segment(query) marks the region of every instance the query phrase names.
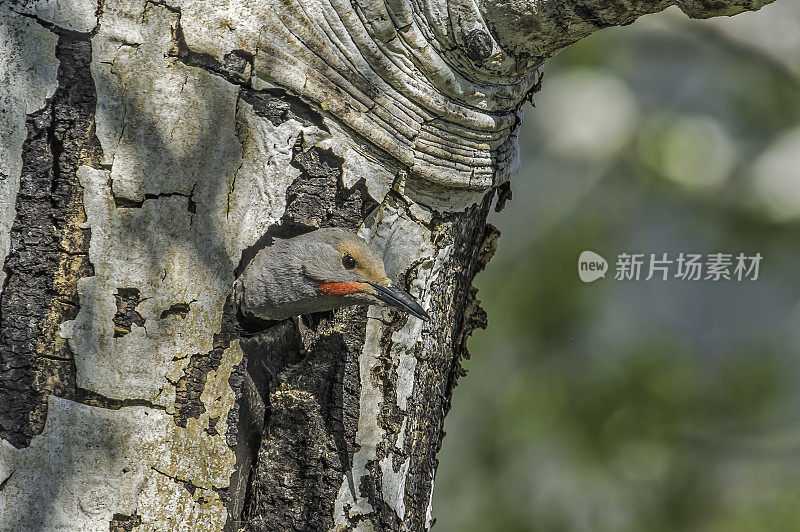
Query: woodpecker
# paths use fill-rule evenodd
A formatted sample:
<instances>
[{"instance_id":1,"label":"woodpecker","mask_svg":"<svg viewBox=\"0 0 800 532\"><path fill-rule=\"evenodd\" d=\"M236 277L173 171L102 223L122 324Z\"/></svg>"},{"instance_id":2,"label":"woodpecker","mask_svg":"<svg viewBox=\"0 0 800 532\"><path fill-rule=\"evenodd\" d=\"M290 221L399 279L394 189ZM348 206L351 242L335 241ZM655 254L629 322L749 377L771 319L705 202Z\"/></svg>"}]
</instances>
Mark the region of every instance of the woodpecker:
<instances>
[{"instance_id":1,"label":"woodpecker","mask_svg":"<svg viewBox=\"0 0 800 532\"><path fill-rule=\"evenodd\" d=\"M296 316L354 305L373 304L396 307L426 321L430 318L423 308L406 292L392 285L386 274L382 259L366 242L348 230L337 228L324 228L292 238L274 240L273 244L260 250L246 267L234 285L234 301L243 314L266 320L280 320Z\"/></svg>"}]
</instances>

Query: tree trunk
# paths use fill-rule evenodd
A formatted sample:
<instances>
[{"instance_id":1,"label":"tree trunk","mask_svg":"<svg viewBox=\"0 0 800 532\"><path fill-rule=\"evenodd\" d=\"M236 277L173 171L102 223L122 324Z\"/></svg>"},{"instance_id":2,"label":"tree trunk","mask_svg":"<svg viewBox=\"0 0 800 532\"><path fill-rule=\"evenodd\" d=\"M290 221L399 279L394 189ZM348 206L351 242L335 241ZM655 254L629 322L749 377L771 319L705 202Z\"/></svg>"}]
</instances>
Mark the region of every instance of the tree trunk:
<instances>
[{"instance_id":1,"label":"tree trunk","mask_svg":"<svg viewBox=\"0 0 800 532\"><path fill-rule=\"evenodd\" d=\"M521 106L540 85L539 65L560 49L602 27L623 24L676 2L396 0L223 2L127 0L22 1L0 4L0 252L5 256L0 314L0 530L424 530L431 526L431 498L443 423L471 331L487 323L470 282L493 255L498 234L485 220L497 192L500 208L508 195L507 178L514 164ZM434 318L429 323L378 307L358 307L274 323L241 322L229 299L233 281L246 262L273 239L331 225L356 229L383 255L389 277L411 292ZM677 2L692 17L756 10L767 1Z\"/></svg>"}]
</instances>

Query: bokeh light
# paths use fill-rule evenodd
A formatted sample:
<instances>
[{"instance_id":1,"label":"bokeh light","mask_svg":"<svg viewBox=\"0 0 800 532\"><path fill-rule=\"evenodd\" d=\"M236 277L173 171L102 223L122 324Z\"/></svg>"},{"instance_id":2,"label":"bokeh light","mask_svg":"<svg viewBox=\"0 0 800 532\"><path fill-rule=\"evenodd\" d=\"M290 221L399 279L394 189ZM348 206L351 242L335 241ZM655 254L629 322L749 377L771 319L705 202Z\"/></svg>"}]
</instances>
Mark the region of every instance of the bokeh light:
<instances>
[{"instance_id":1,"label":"bokeh light","mask_svg":"<svg viewBox=\"0 0 800 532\"><path fill-rule=\"evenodd\" d=\"M468 372L455 390L434 492L435 531L769 531L800 530L800 248L800 1L780 0L760 11L728 19L692 22L675 9L641 19L629 27L604 30L572 47L546 65L544 86L526 117L520 138L523 161L512 183L514 200L490 221L502 230L498 254L475 282L489 318L489 330L476 332L470 342L471 358L463 363ZM758 281L614 281L614 259L621 253L759 253L764 257ZM577 256L584 250L595 250L610 262L613 274L587 285L577 278Z\"/></svg>"}]
</instances>

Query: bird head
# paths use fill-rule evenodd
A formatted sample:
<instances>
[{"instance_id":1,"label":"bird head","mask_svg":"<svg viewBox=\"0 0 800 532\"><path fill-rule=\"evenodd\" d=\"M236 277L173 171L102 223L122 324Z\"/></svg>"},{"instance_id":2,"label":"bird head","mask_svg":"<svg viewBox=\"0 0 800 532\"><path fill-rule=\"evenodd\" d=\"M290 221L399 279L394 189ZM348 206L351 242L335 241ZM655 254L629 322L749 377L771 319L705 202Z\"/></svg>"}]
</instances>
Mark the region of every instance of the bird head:
<instances>
[{"instance_id":1,"label":"bird head","mask_svg":"<svg viewBox=\"0 0 800 532\"><path fill-rule=\"evenodd\" d=\"M339 299L344 302L382 305L395 307L426 321L430 318L423 308L405 291L392 285L385 272L383 260L369 245L356 235L346 230L337 228L327 228L317 230L297 238L310 238L308 249L310 254L304 262L304 274L315 283L320 297Z\"/></svg>"}]
</instances>

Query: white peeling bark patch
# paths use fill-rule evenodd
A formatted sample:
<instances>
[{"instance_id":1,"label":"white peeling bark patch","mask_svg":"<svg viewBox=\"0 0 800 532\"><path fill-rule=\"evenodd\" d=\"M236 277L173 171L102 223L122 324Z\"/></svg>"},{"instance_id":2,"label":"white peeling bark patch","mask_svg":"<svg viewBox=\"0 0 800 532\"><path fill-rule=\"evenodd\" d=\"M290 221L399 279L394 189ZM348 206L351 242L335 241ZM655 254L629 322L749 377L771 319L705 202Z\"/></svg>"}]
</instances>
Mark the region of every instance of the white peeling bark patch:
<instances>
[{"instance_id":1,"label":"white peeling bark patch","mask_svg":"<svg viewBox=\"0 0 800 532\"><path fill-rule=\"evenodd\" d=\"M210 419L215 418L225 420L234 404L235 396L228 382L235 366L242 361L242 353L237 340L224 353L220 366L209 374L201 399L206 410L199 417L188 419L185 431L170 421L168 434L163 444L156 452L158 459L152 467L154 474L150 475L138 498L136 510L143 523L150 523L154 529L178 529L190 522L194 530L222 530L227 518L227 512L217 490L228 487L235 460L234 452L227 446L224 434L211 435L206 430Z\"/></svg>"},{"instance_id":2,"label":"white peeling bark patch","mask_svg":"<svg viewBox=\"0 0 800 532\"><path fill-rule=\"evenodd\" d=\"M384 500L395 512L402 521L405 515L405 508L404 499L406 484L406 480L411 459L407 457L401 464L399 470L395 471L392 456L387 456L380 461L380 468L382 472L382 492Z\"/></svg>"},{"instance_id":3,"label":"white peeling bark patch","mask_svg":"<svg viewBox=\"0 0 800 532\"><path fill-rule=\"evenodd\" d=\"M397 163L366 144L358 142L334 119L325 119L325 125L331 133L329 139L321 141L317 145L323 149L331 149L344 160L342 171L342 181L345 188L352 188L363 180L369 194L373 198L380 199L386 196L399 170Z\"/></svg>"},{"instance_id":4,"label":"white peeling bark patch","mask_svg":"<svg viewBox=\"0 0 800 532\"><path fill-rule=\"evenodd\" d=\"M267 120L256 115L251 104L239 100L236 126L242 145L242 162L230 187L228 197L229 205L227 215L228 222L237 226L235 247L243 249L255 243L271 226L279 221L285 208L285 193L291 182L299 176L300 170L291 166L292 150L300 134L317 128L305 128L295 121L287 121L275 126Z\"/></svg>"},{"instance_id":5,"label":"white peeling bark patch","mask_svg":"<svg viewBox=\"0 0 800 532\"><path fill-rule=\"evenodd\" d=\"M431 484L431 488L430 492L429 499L426 509L425 526L426 530L428 530L432 527L433 523L432 513L433 503L433 495L434 491L435 481L432 480Z\"/></svg>"},{"instance_id":6,"label":"white peeling bark patch","mask_svg":"<svg viewBox=\"0 0 800 532\"><path fill-rule=\"evenodd\" d=\"M228 384L230 374L243 357L237 341L224 354L220 367L209 375L203 399L207 412L188 422L186 429L176 426L169 414L146 407L126 407L116 410L93 407L54 397L50 398L45 429L27 448L20 450L4 447L0 451L3 466L0 470L7 480L0 503L0 528L8 530L106 530L113 514L140 515L144 530L173 530L192 522L199 525L194 530L221 530L226 518L225 509L215 490L227 487L235 458L221 435L211 436L205 432L209 417L226 417L232 406L234 395Z\"/></svg>"},{"instance_id":7,"label":"white peeling bark patch","mask_svg":"<svg viewBox=\"0 0 800 532\"><path fill-rule=\"evenodd\" d=\"M56 77L58 65L55 55L57 36L32 20L10 11L7 6L0 6L0 107L3 111L0 115L0 263L5 259L10 247L9 235L15 214L15 205L22 166L22 149L26 136L26 115L43 108L56 89L57 83ZM0 270L0 288L5 278L5 273Z\"/></svg>"},{"instance_id":8,"label":"white peeling bark patch","mask_svg":"<svg viewBox=\"0 0 800 532\"><path fill-rule=\"evenodd\" d=\"M75 355L78 386L114 399L141 399L169 408L174 400L174 386L168 383L177 381L190 354L211 351L213 333L220 329L221 310L232 280L229 258L211 246L200 247L193 219L198 215L188 210L189 197L169 196L144 201L140 208L116 207L110 190L109 172L83 167L79 170L88 225L92 230L89 256L95 267L95 276L79 280L81 306L77 319L62 325L62 336L68 339ZM118 308L115 296L125 289L137 289L140 299L134 310L144 319L143 326L131 324L130 333L119 336L114 321ZM184 304L188 307L185 313L163 317L165 311L177 304Z\"/></svg>"},{"instance_id":9,"label":"white peeling bark patch","mask_svg":"<svg viewBox=\"0 0 800 532\"><path fill-rule=\"evenodd\" d=\"M122 1L105 3L104 23L93 40L92 74L96 82L98 96L97 133L103 149L105 163L110 164L113 193L117 199L140 202L149 194L176 193L190 195L197 184L195 202L214 209L214 203L225 201L228 184L237 166L240 147L235 135L234 120L238 88L219 77L198 68L189 67L167 56L174 45L173 35L178 25L178 15L161 5ZM143 21L131 29L131 18Z\"/></svg>"},{"instance_id":10,"label":"white peeling bark patch","mask_svg":"<svg viewBox=\"0 0 800 532\"><path fill-rule=\"evenodd\" d=\"M0 499L0 523L5 530L98 530L107 525L114 512L132 513L138 492L149 473L147 469L152 462L170 421L164 413L141 407L132 407L113 411L81 405L67 400L51 397L48 406L48 418L43 433L33 439L29 448L13 452L12 473Z\"/></svg>"},{"instance_id":11,"label":"white peeling bark patch","mask_svg":"<svg viewBox=\"0 0 800 532\"><path fill-rule=\"evenodd\" d=\"M399 274L408 270L412 265L418 267L418 274L412 281L409 291L421 304L425 308L429 308L429 302L426 298L427 289L435 279L434 274L439 270L433 259L438 252L431 242L431 234L424 224L430 222L430 212L406 199L404 203L395 196L389 196L384 204L366 223L365 231L371 244L383 255L388 275L395 280ZM390 352L393 364L396 369L396 388L397 404L404 412L407 400L412 395L416 365L415 348L422 331L423 321L416 319L409 319L401 329L393 334ZM447 259L446 254L439 258Z\"/></svg>"}]
</instances>

